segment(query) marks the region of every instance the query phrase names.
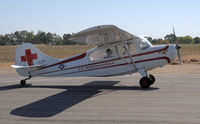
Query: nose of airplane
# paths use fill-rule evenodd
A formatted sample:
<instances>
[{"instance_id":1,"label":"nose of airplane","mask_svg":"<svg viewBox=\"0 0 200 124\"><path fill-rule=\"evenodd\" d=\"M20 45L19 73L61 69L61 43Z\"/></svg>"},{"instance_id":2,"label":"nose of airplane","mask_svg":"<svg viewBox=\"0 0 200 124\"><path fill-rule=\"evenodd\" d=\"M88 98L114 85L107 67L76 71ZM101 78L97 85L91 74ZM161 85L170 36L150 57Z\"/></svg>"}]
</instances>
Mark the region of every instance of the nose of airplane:
<instances>
[{"instance_id":1,"label":"nose of airplane","mask_svg":"<svg viewBox=\"0 0 200 124\"><path fill-rule=\"evenodd\" d=\"M169 55L168 53L170 60L171 58L171 62L173 62L176 58L177 53L177 49L181 49L176 47L180 47L175 44L170 44L168 50L168 51Z\"/></svg>"}]
</instances>

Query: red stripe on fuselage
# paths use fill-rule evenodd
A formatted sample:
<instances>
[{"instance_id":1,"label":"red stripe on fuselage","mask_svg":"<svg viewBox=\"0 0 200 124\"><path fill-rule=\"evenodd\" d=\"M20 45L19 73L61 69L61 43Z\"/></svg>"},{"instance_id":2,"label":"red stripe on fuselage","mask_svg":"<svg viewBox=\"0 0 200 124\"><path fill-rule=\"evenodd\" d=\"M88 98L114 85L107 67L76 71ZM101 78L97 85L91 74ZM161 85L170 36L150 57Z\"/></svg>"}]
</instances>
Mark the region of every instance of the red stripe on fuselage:
<instances>
[{"instance_id":1,"label":"red stripe on fuselage","mask_svg":"<svg viewBox=\"0 0 200 124\"><path fill-rule=\"evenodd\" d=\"M144 62L157 60L161 59L165 59L168 63L170 63L170 59L167 57L157 57L159 58L154 58L142 60L137 61L134 63L139 63Z\"/></svg>"},{"instance_id":2,"label":"red stripe on fuselage","mask_svg":"<svg viewBox=\"0 0 200 124\"><path fill-rule=\"evenodd\" d=\"M82 53L82 54L74 57L60 62L47 66L44 67L37 70L34 71L36 71L44 69L50 67L61 64L70 62L78 60L84 58L86 55L86 53Z\"/></svg>"}]
</instances>

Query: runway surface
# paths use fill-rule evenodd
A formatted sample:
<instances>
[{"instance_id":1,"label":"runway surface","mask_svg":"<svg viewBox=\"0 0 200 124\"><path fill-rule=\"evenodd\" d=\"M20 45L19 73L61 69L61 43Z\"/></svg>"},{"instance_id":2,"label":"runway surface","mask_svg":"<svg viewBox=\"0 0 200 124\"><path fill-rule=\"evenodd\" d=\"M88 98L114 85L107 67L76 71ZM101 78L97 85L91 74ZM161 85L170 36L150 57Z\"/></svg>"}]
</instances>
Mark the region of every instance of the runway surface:
<instances>
[{"instance_id":1,"label":"runway surface","mask_svg":"<svg viewBox=\"0 0 200 124\"><path fill-rule=\"evenodd\" d=\"M12 73L10 74L0 74L0 124L32 124L39 123L49 124L54 123L58 124L63 123L73 123L90 124L109 123L113 124L122 123L130 123L145 124L149 123L156 124L198 124L200 123L200 74L155 74L156 82L151 89L144 90L139 87L138 82L141 77L137 74L127 76L103 78L35 78L28 81L28 85L22 89L18 84L22 77L17 76L17 74Z\"/></svg>"}]
</instances>

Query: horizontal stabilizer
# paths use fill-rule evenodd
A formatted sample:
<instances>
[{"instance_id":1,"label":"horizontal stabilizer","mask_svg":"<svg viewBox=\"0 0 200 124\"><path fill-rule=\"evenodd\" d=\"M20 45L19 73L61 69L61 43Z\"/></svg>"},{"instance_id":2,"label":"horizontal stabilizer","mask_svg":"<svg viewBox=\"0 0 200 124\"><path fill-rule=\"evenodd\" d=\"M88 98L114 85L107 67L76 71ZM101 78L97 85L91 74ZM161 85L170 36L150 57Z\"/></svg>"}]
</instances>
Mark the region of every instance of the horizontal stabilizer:
<instances>
[{"instance_id":1,"label":"horizontal stabilizer","mask_svg":"<svg viewBox=\"0 0 200 124\"><path fill-rule=\"evenodd\" d=\"M31 71L39 69L45 66L41 65L39 65L27 66L13 65L11 65L12 68L19 69L25 69L29 71Z\"/></svg>"}]
</instances>

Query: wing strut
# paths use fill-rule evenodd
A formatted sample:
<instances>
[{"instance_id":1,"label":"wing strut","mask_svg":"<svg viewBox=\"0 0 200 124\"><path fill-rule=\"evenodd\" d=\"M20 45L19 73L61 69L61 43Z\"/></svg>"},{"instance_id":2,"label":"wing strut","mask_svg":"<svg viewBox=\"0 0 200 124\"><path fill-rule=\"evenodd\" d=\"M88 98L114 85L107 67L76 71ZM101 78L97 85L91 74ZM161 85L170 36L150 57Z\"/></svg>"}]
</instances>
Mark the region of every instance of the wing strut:
<instances>
[{"instance_id":1,"label":"wing strut","mask_svg":"<svg viewBox=\"0 0 200 124\"><path fill-rule=\"evenodd\" d=\"M137 71L138 70L134 61L131 55L127 44L127 40L125 38L124 40L121 34L120 33L120 37L124 44L124 46L128 54L133 66L136 70ZM130 62L129 64L131 64Z\"/></svg>"}]
</instances>

